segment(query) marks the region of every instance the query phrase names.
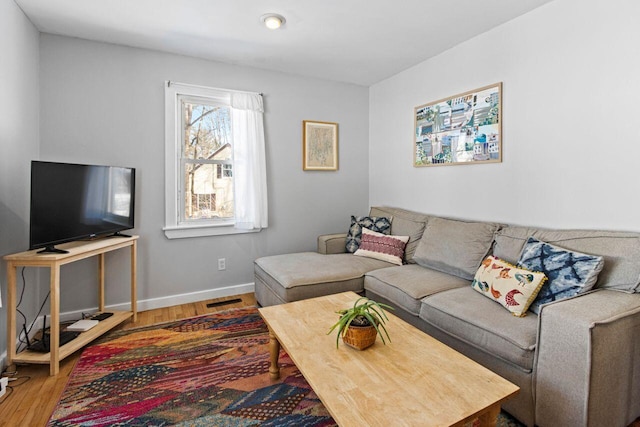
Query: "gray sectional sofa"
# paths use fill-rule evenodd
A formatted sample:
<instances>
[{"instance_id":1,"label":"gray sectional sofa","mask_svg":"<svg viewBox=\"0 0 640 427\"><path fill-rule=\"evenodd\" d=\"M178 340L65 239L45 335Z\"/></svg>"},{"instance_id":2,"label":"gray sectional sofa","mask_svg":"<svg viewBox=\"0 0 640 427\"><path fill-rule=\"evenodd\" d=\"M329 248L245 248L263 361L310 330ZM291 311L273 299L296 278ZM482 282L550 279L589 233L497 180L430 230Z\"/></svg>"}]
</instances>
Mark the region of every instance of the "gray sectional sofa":
<instances>
[{"instance_id":1,"label":"gray sectional sofa","mask_svg":"<svg viewBox=\"0 0 640 427\"><path fill-rule=\"evenodd\" d=\"M402 266L345 252L345 233L318 237L318 251L262 257L255 261L255 293L259 304L266 306L351 290L394 306L396 315L518 385L522 391L504 405L504 409L529 426L553 427L564 426L627 426L640 416L640 269L640 233L593 230L550 230L495 223L448 219L392 207L372 207L369 215L391 219L391 235L410 236ZM503 307L472 288L471 279L488 253L515 265L529 236L567 249L604 257L604 266L593 289L580 295L542 305L538 315L529 311L525 317L515 317Z\"/></svg>"}]
</instances>

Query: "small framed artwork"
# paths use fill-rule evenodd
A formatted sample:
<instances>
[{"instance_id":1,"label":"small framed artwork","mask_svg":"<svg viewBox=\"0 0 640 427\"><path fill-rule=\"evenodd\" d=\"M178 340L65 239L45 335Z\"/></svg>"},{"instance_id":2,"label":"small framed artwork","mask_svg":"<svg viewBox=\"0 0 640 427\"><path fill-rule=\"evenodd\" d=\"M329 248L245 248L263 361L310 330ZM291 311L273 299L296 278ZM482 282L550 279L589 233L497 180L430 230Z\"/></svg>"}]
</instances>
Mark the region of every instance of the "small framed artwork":
<instances>
[{"instance_id":1,"label":"small framed artwork","mask_svg":"<svg viewBox=\"0 0 640 427\"><path fill-rule=\"evenodd\" d=\"M338 123L324 122L303 120L303 170L318 171L336 171L338 168Z\"/></svg>"},{"instance_id":2,"label":"small framed artwork","mask_svg":"<svg viewBox=\"0 0 640 427\"><path fill-rule=\"evenodd\" d=\"M502 115L502 84L501 82L416 107L414 111L414 167L490 163L502 162L502 137L501 133Z\"/></svg>"}]
</instances>

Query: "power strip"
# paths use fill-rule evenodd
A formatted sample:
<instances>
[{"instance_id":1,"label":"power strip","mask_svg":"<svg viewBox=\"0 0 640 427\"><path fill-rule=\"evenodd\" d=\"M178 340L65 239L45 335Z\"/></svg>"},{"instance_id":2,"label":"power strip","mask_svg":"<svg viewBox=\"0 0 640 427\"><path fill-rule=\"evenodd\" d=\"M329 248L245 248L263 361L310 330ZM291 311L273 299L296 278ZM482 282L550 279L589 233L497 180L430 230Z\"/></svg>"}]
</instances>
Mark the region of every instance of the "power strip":
<instances>
[{"instance_id":1,"label":"power strip","mask_svg":"<svg viewBox=\"0 0 640 427\"><path fill-rule=\"evenodd\" d=\"M0 397L2 397L6 392L9 379L8 377L3 377L1 378L0 379Z\"/></svg>"}]
</instances>

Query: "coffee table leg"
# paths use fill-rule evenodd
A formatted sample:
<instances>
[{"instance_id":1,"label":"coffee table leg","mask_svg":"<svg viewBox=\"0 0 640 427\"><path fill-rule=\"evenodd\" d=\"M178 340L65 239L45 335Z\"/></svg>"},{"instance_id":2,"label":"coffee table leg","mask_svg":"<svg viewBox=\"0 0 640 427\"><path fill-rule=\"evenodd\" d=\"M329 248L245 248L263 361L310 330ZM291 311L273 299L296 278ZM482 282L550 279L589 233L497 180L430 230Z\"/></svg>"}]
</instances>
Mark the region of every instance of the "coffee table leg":
<instances>
[{"instance_id":1,"label":"coffee table leg","mask_svg":"<svg viewBox=\"0 0 640 427\"><path fill-rule=\"evenodd\" d=\"M278 365L278 361L280 349L280 344L277 338L273 332L269 328L269 339L270 361L270 365L269 369L270 377L273 381L279 379L280 375L280 370Z\"/></svg>"},{"instance_id":2,"label":"coffee table leg","mask_svg":"<svg viewBox=\"0 0 640 427\"><path fill-rule=\"evenodd\" d=\"M494 405L488 409L485 413L479 416L479 425L482 427L495 427L496 425L498 416L500 412L500 405Z\"/></svg>"}]
</instances>

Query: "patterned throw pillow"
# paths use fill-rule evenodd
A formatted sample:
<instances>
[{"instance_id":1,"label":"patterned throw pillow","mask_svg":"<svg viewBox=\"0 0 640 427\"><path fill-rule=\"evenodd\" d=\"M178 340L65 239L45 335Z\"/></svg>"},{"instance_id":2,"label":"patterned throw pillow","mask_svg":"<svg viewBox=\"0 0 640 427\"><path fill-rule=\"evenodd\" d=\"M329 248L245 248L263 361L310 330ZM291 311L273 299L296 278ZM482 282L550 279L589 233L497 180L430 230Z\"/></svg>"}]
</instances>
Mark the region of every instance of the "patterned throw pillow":
<instances>
[{"instance_id":1,"label":"patterned throw pillow","mask_svg":"<svg viewBox=\"0 0 640 427\"><path fill-rule=\"evenodd\" d=\"M525 316L528 308L533 301L545 282L546 276L542 273L516 267L494 256L487 256L478 269L472 282L472 287L477 291L501 304L514 315L520 317Z\"/></svg>"},{"instance_id":2,"label":"patterned throw pillow","mask_svg":"<svg viewBox=\"0 0 640 427\"><path fill-rule=\"evenodd\" d=\"M380 233L364 228L362 230L362 236L359 249L353 254L357 256L363 256L382 260L393 264L402 265L406 245L410 236L393 236Z\"/></svg>"},{"instance_id":3,"label":"patterned throw pillow","mask_svg":"<svg viewBox=\"0 0 640 427\"><path fill-rule=\"evenodd\" d=\"M346 241L346 251L349 253L355 253L359 246L363 228L365 228L385 234L390 234L391 224L390 220L385 217L351 216L351 224L348 231Z\"/></svg>"},{"instance_id":4,"label":"patterned throw pillow","mask_svg":"<svg viewBox=\"0 0 640 427\"><path fill-rule=\"evenodd\" d=\"M604 258L600 256L589 255L569 250L529 237L520 255L517 265L526 268L544 272L548 279L548 285L543 288L531 306L533 312L538 313L542 304L567 298L586 292L594 287L597 277L604 265Z\"/></svg>"}]
</instances>

